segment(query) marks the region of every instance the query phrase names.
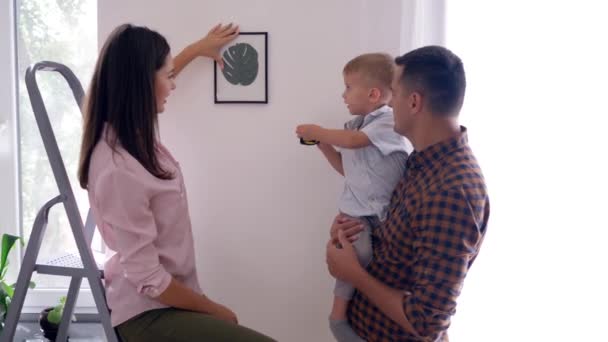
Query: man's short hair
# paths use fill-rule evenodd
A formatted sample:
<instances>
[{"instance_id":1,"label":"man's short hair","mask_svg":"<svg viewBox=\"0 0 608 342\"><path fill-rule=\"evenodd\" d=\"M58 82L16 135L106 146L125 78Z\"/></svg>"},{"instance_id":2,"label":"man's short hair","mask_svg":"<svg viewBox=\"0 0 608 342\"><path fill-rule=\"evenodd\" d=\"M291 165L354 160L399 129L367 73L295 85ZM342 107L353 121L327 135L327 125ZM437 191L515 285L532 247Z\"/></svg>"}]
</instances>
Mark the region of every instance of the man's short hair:
<instances>
[{"instance_id":1,"label":"man's short hair","mask_svg":"<svg viewBox=\"0 0 608 342\"><path fill-rule=\"evenodd\" d=\"M421 93L425 104L433 114L450 115L457 115L462 107L466 86L466 78L463 64L460 58L448 49L440 46L425 46L411 51L395 59L396 64L403 67L403 73L399 76L399 80L406 91L410 92L415 91Z\"/></svg>"}]
</instances>

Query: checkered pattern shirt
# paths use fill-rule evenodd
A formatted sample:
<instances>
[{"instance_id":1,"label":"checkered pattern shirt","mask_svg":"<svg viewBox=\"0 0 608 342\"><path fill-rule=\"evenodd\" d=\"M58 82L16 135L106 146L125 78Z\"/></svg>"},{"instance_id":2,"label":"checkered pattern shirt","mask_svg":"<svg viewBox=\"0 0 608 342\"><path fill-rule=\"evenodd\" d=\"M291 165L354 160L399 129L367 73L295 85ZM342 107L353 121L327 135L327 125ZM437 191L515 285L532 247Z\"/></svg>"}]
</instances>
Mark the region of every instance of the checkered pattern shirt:
<instances>
[{"instance_id":1,"label":"checkered pattern shirt","mask_svg":"<svg viewBox=\"0 0 608 342\"><path fill-rule=\"evenodd\" d=\"M409 291L411 295L403 296L403 307L406 316L417 332L418 336L409 334L382 312L362 293L357 291L349 306L348 317L353 329L361 336L369 341L448 341L447 332L466 275L478 253L485 233L489 215L489 201L483 176L476 160L468 144L466 128L462 127L460 135L429 147L419 152L412 153L408 160L405 174L393 193L386 221L374 229L373 239L374 249L374 259L366 269L372 276L392 288Z\"/></svg>"}]
</instances>

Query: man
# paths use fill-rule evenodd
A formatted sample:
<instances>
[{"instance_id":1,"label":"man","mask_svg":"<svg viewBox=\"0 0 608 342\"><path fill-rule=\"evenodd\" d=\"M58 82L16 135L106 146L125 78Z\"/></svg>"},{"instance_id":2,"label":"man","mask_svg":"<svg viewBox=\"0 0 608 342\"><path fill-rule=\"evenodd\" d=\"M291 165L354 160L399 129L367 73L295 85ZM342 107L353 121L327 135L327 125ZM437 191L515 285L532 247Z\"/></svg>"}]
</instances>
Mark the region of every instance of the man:
<instances>
[{"instance_id":1,"label":"man","mask_svg":"<svg viewBox=\"0 0 608 342\"><path fill-rule=\"evenodd\" d=\"M327 245L327 260L329 271L334 277L353 284L357 291L349 306L348 321L358 335L367 341L448 341L447 332L466 275L479 251L485 233L489 215L489 202L482 173L468 144L466 128L459 126L458 116L463 103L466 85L465 73L461 59L447 49L439 46L427 46L410 52L396 59L397 68L392 87L395 130L410 140L415 150L407 161L405 174L393 193L387 219L373 230L374 259L365 270L357 261L350 241L359 228L359 223L337 216L331 228L332 238Z\"/></svg>"}]
</instances>

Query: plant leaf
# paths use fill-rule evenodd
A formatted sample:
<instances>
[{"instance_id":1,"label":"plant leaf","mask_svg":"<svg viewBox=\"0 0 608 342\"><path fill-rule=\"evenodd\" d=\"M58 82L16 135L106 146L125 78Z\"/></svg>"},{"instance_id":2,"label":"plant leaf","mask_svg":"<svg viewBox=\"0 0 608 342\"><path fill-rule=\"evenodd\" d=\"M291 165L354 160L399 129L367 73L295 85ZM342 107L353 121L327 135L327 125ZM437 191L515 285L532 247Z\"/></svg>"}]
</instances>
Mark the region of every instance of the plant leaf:
<instances>
[{"instance_id":1,"label":"plant leaf","mask_svg":"<svg viewBox=\"0 0 608 342\"><path fill-rule=\"evenodd\" d=\"M247 43L238 43L227 48L223 54L223 58L225 65L222 72L226 80L233 85L237 85L248 86L254 82L258 74L259 67L258 58L258 52L254 47Z\"/></svg>"},{"instance_id":2,"label":"plant leaf","mask_svg":"<svg viewBox=\"0 0 608 342\"><path fill-rule=\"evenodd\" d=\"M4 321L6 314L8 310L8 305L6 301L7 296L3 289L0 286L0 321Z\"/></svg>"},{"instance_id":3,"label":"plant leaf","mask_svg":"<svg viewBox=\"0 0 608 342\"><path fill-rule=\"evenodd\" d=\"M1 251L0 260L0 274L4 274L5 273L5 269L7 265L8 254L14 245L16 241L20 240L20 237L8 234L3 234L2 239Z\"/></svg>"},{"instance_id":4,"label":"plant leaf","mask_svg":"<svg viewBox=\"0 0 608 342\"><path fill-rule=\"evenodd\" d=\"M7 295L11 298L13 297L14 292L14 288L10 286L3 281L1 281L0 284L4 292Z\"/></svg>"},{"instance_id":5,"label":"plant leaf","mask_svg":"<svg viewBox=\"0 0 608 342\"><path fill-rule=\"evenodd\" d=\"M60 323L63 312L63 310L59 310L58 308L55 308L49 312L47 317L48 321L55 324L59 324Z\"/></svg>"}]
</instances>

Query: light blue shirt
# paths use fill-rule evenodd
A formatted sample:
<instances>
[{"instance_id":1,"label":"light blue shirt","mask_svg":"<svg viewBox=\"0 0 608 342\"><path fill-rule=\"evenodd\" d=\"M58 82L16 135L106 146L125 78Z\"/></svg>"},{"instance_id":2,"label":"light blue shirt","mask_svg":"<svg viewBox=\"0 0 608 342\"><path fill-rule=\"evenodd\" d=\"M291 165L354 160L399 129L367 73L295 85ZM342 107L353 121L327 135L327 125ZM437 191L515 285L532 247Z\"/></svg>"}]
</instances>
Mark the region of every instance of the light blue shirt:
<instances>
[{"instance_id":1,"label":"light blue shirt","mask_svg":"<svg viewBox=\"0 0 608 342\"><path fill-rule=\"evenodd\" d=\"M409 154L414 150L409 141L394 131L394 119L392 109L388 106L384 106L375 111L363 116L359 116L345 124L345 130L358 130L365 133L371 141L371 145L356 149L340 148L345 179L344 189L339 201L339 211L354 217L375 215L381 220L385 219L387 209L392 193L398 182L403 176L405 169L405 163Z\"/></svg>"}]
</instances>

